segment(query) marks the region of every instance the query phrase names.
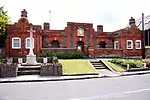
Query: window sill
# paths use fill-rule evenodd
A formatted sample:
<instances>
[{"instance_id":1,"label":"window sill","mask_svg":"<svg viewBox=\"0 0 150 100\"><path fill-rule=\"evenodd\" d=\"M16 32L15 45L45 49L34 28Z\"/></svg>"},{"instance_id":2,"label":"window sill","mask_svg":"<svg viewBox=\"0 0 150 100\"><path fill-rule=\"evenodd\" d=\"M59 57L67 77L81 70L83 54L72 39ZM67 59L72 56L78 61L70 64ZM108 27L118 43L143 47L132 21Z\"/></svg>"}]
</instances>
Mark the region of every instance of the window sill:
<instances>
[{"instance_id":1,"label":"window sill","mask_svg":"<svg viewBox=\"0 0 150 100\"><path fill-rule=\"evenodd\" d=\"M19 47L12 47L12 49L22 49Z\"/></svg>"},{"instance_id":2,"label":"window sill","mask_svg":"<svg viewBox=\"0 0 150 100\"><path fill-rule=\"evenodd\" d=\"M132 50L134 48L127 48L127 50Z\"/></svg>"}]
</instances>

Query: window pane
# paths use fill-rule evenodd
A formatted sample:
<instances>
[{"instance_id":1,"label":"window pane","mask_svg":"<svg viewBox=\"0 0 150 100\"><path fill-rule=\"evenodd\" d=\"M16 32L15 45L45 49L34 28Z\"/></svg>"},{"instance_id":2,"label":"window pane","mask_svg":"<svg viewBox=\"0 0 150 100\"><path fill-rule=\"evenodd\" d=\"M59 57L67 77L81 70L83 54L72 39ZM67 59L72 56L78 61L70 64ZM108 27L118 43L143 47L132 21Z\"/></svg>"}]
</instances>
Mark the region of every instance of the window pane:
<instances>
[{"instance_id":1,"label":"window pane","mask_svg":"<svg viewBox=\"0 0 150 100\"><path fill-rule=\"evenodd\" d=\"M140 48L140 42L136 42L136 48Z\"/></svg>"},{"instance_id":2,"label":"window pane","mask_svg":"<svg viewBox=\"0 0 150 100\"><path fill-rule=\"evenodd\" d=\"M14 41L14 47L19 47L19 39L14 39L13 43Z\"/></svg>"},{"instance_id":3,"label":"window pane","mask_svg":"<svg viewBox=\"0 0 150 100\"><path fill-rule=\"evenodd\" d=\"M128 48L131 48L131 42L128 42L127 44Z\"/></svg>"},{"instance_id":4,"label":"window pane","mask_svg":"<svg viewBox=\"0 0 150 100\"><path fill-rule=\"evenodd\" d=\"M30 38L27 38L26 43L26 47L29 48L30 48L30 43ZM33 37L32 40L33 45L31 45L33 48L34 46L34 39Z\"/></svg>"},{"instance_id":5,"label":"window pane","mask_svg":"<svg viewBox=\"0 0 150 100\"><path fill-rule=\"evenodd\" d=\"M116 49L118 49L118 42L116 42Z\"/></svg>"},{"instance_id":6,"label":"window pane","mask_svg":"<svg viewBox=\"0 0 150 100\"><path fill-rule=\"evenodd\" d=\"M30 39L27 39L27 47L30 47Z\"/></svg>"}]
</instances>

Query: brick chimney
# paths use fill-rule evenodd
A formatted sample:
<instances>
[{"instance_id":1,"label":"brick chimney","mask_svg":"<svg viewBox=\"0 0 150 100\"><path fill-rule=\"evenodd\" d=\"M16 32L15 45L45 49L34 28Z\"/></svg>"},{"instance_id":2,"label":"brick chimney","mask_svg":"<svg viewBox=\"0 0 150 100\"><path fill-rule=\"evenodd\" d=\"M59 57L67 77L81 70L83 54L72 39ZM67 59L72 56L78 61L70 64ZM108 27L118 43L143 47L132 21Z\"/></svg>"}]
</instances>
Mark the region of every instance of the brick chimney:
<instances>
[{"instance_id":1,"label":"brick chimney","mask_svg":"<svg viewBox=\"0 0 150 100\"><path fill-rule=\"evenodd\" d=\"M97 25L97 32L99 33L103 33L103 25Z\"/></svg>"},{"instance_id":2,"label":"brick chimney","mask_svg":"<svg viewBox=\"0 0 150 100\"><path fill-rule=\"evenodd\" d=\"M49 30L50 28L50 24L48 23L44 23L44 30Z\"/></svg>"}]
</instances>

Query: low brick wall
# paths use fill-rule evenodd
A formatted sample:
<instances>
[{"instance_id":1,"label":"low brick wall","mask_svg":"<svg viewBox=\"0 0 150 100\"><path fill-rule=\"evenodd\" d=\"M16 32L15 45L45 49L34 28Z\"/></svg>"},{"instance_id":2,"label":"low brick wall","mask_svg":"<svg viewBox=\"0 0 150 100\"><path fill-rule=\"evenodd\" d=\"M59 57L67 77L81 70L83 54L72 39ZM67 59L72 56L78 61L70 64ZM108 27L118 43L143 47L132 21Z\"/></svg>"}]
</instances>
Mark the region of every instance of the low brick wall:
<instances>
[{"instance_id":1,"label":"low brick wall","mask_svg":"<svg viewBox=\"0 0 150 100\"><path fill-rule=\"evenodd\" d=\"M40 75L43 76L62 76L62 71L63 73L62 68L62 64L59 63L57 57L53 57L52 59L52 63L42 64L40 71Z\"/></svg>"},{"instance_id":2,"label":"low brick wall","mask_svg":"<svg viewBox=\"0 0 150 100\"><path fill-rule=\"evenodd\" d=\"M53 64L52 63L50 64L44 64L41 66L40 73L41 76L53 76L54 75L53 72Z\"/></svg>"},{"instance_id":3,"label":"low brick wall","mask_svg":"<svg viewBox=\"0 0 150 100\"><path fill-rule=\"evenodd\" d=\"M61 53L59 52L63 53L67 53L65 52L69 53L73 53L80 52L76 50L78 49L74 48L43 48L42 49L41 48L42 54L46 52L50 52Z\"/></svg>"},{"instance_id":4,"label":"low brick wall","mask_svg":"<svg viewBox=\"0 0 150 100\"><path fill-rule=\"evenodd\" d=\"M122 50L120 49L111 49L107 48L101 49L103 48L97 48L96 50L95 48L92 54L93 56L93 53L95 57L122 57ZM89 53L89 55L90 55L90 54Z\"/></svg>"},{"instance_id":5,"label":"low brick wall","mask_svg":"<svg viewBox=\"0 0 150 100\"><path fill-rule=\"evenodd\" d=\"M1 65L0 68L0 77L16 77L17 75L17 69L18 71L17 65L11 65L13 64L9 65L3 64L5 65Z\"/></svg>"},{"instance_id":6,"label":"low brick wall","mask_svg":"<svg viewBox=\"0 0 150 100\"><path fill-rule=\"evenodd\" d=\"M53 66L55 65L51 63L49 64L44 64L41 66L40 73L41 76L62 76L62 66L59 62L57 66Z\"/></svg>"}]
</instances>

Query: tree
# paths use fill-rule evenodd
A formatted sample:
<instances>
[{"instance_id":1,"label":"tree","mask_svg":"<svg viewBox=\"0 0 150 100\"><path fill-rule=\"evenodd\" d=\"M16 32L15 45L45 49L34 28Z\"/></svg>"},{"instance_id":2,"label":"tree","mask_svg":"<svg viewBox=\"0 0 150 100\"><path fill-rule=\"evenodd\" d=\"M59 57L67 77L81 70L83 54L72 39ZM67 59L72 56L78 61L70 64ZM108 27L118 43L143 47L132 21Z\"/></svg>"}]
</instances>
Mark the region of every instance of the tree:
<instances>
[{"instance_id":1,"label":"tree","mask_svg":"<svg viewBox=\"0 0 150 100\"><path fill-rule=\"evenodd\" d=\"M9 24L11 22L9 16L7 15L7 11L4 11L4 7L0 7L0 48L3 48L5 45L6 33L5 29L7 24Z\"/></svg>"},{"instance_id":2,"label":"tree","mask_svg":"<svg viewBox=\"0 0 150 100\"><path fill-rule=\"evenodd\" d=\"M7 11L4 11L4 7L0 7L0 34L4 34L5 32L6 25L10 23L10 18L7 14Z\"/></svg>"}]
</instances>

